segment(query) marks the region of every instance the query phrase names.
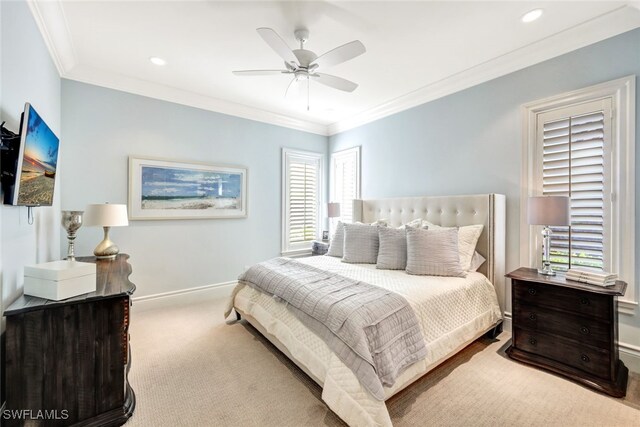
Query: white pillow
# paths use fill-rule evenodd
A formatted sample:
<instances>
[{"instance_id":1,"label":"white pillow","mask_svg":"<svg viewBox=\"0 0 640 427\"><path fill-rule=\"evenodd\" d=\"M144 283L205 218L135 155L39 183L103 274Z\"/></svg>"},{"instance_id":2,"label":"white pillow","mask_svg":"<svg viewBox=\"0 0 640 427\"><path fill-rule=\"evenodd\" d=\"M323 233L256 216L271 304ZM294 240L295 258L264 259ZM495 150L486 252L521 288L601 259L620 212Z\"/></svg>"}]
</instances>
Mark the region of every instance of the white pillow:
<instances>
[{"instance_id":1,"label":"white pillow","mask_svg":"<svg viewBox=\"0 0 640 427\"><path fill-rule=\"evenodd\" d=\"M414 275L450 276L457 277L464 277L465 273L460 264L458 248L458 232L455 228L425 229L408 227L406 230L407 248L407 260L406 273Z\"/></svg>"},{"instance_id":2,"label":"white pillow","mask_svg":"<svg viewBox=\"0 0 640 427\"><path fill-rule=\"evenodd\" d=\"M404 229L408 227L421 227L423 224L423 220L419 218L411 221L398 227L398 229ZM426 226L422 227L425 228L426 228Z\"/></svg>"},{"instance_id":3,"label":"white pillow","mask_svg":"<svg viewBox=\"0 0 640 427\"><path fill-rule=\"evenodd\" d=\"M464 271L471 271L472 264L472 260L478 240L483 230L484 226L485 225L480 224L476 225L473 225L458 227L458 245L459 249L460 263ZM457 227L442 227L427 221L422 221L423 227L426 225L429 229L455 228Z\"/></svg>"},{"instance_id":4,"label":"white pillow","mask_svg":"<svg viewBox=\"0 0 640 427\"><path fill-rule=\"evenodd\" d=\"M342 261L349 263L360 263L375 264L377 260L379 245L378 228L382 228L376 225L358 224L344 224L344 248Z\"/></svg>"},{"instance_id":5,"label":"white pillow","mask_svg":"<svg viewBox=\"0 0 640 427\"><path fill-rule=\"evenodd\" d=\"M473 256L472 259L470 269L467 271L472 271L474 272L478 270L478 268L482 266L486 260L481 254L476 251L475 251Z\"/></svg>"},{"instance_id":6,"label":"white pillow","mask_svg":"<svg viewBox=\"0 0 640 427\"><path fill-rule=\"evenodd\" d=\"M344 233L344 223L338 221L334 235L330 241L330 245L326 255L336 257L343 257Z\"/></svg>"}]
</instances>

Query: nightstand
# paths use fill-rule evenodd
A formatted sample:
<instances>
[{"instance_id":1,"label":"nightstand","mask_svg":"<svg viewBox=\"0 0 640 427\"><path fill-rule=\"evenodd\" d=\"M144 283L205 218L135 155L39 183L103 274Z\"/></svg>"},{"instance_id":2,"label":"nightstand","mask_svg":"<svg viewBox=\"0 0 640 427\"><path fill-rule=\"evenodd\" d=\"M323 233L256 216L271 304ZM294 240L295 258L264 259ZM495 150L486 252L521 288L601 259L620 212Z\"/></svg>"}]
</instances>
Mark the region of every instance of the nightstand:
<instances>
[{"instance_id":1,"label":"nightstand","mask_svg":"<svg viewBox=\"0 0 640 427\"><path fill-rule=\"evenodd\" d=\"M629 370L619 358L617 297L625 294L627 283L620 281L609 287L602 287L565 280L563 275L547 276L538 274L536 269L520 268L506 275L512 279L512 345L506 350L510 358L551 371L615 397L625 397Z\"/></svg>"}]
</instances>

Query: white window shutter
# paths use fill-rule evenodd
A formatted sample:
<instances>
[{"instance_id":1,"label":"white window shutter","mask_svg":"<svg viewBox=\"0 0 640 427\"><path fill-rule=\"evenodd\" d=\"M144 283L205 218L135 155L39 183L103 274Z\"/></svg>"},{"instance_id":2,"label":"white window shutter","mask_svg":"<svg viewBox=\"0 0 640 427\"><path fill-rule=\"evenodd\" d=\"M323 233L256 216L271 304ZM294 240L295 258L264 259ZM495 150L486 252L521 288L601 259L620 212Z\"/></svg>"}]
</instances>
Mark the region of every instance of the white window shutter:
<instances>
[{"instance_id":1,"label":"white window shutter","mask_svg":"<svg viewBox=\"0 0 640 427\"><path fill-rule=\"evenodd\" d=\"M542 121L542 195L570 196L571 205L571 225L567 227L552 227L551 252L552 265L556 270L565 271L572 267L601 270L606 270L606 250L605 246L607 231L610 226L608 220L606 170L606 138L609 133L606 127L611 125L606 112L601 110L572 114L571 108L567 108L568 116Z\"/></svg>"},{"instance_id":2,"label":"white window shutter","mask_svg":"<svg viewBox=\"0 0 640 427\"><path fill-rule=\"evenodd\" d=\"M320 227L320 205L322 190L322 154L284 149L283 154L283 229L282 250L283 254L287 254L310 249L312 241L318 238Z\"/></svg>"},{"instance_id":3,"label":"white window shutter","mask_svg":"<svg viewBox=\"0 0 640 427\"><path fill-rule=\"evenodd\" d=\"M334 153L331 159L331 192L330 199L335 202L339 202L341 207L341 220L344 222L353 222L353 200L360 198L360 146L350 149Z\"/></svg>"}]
</instances>

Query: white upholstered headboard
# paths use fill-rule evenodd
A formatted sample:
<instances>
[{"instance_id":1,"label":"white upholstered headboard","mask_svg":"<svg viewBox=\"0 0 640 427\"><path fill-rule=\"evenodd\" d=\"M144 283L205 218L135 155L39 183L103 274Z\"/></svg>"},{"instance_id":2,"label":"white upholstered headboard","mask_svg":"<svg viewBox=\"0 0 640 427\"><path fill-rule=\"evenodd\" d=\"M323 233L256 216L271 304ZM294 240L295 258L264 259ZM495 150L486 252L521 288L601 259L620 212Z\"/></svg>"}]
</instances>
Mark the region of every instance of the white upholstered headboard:
<instances>
[{"instance_id":1,"label":"white upholstered headboard","mask_svg":"<svg viewBox=\"0 0 640 427\"><path fill-rule=\"evenodd\" d=\"M396 227L417 218L421 218L438 225L451 227L478 224L483 224L484 228L477 245L477 251L488 260L478 271L486 275L495 286L500 305L503 311L505 306L505 253L506 205L505 196L498 194L479 194L481 195L418 197L360 200L354 200L353 211L353 220L368 223L381 219L387 220L390 226Z\"/></svg>"}]
</instances>

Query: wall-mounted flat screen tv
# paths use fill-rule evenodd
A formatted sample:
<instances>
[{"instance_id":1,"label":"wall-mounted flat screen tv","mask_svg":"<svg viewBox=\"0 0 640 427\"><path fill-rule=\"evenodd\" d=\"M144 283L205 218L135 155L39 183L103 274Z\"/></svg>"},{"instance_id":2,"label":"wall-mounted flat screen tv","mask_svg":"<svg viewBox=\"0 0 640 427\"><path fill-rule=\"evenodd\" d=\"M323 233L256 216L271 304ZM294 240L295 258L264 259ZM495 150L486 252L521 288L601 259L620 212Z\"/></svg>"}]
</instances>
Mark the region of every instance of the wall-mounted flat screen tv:
<instances>
[{"instance_id":1,"label":"wall-mounted flat screen tv","mask_svg":"<svg viewBox=\"0 0 640 427\"><path fill-rule=\"evenodd\" d=\"M20 146L18 152L14 185L10 194L5 194L5 203L23 206L50 206L53 202L54 191L58 158L59 140L42 118L30 104L26 102L24 112L22 116L20 134Z\"/></svg>"}]
</instances>

